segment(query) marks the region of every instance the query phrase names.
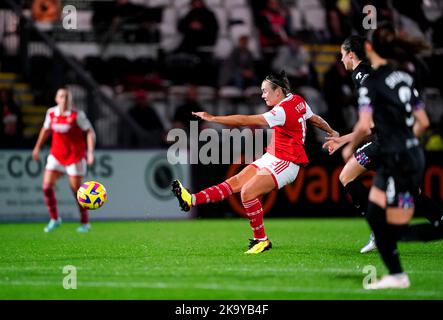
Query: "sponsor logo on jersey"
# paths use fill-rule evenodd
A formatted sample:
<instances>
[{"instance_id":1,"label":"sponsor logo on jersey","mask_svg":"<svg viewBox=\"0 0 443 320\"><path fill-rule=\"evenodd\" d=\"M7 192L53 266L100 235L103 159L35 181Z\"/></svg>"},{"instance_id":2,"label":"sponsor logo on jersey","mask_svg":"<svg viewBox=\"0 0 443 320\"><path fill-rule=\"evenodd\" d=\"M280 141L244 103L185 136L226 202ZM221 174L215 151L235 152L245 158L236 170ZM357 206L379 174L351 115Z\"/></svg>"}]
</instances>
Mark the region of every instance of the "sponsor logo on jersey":
<instances>
[{"instance_id":1,"label":"sponsor logo on jersey","mask_svg":"<svg viewBox=\"0 0 443 320\"><path fill-rule=\"evenodd\" d=\"M67 123L53 123L52 126L52 130L55 132L61 133L65 133L69 131L71 129L71 125Z\"/></svg>"}]
</instances>

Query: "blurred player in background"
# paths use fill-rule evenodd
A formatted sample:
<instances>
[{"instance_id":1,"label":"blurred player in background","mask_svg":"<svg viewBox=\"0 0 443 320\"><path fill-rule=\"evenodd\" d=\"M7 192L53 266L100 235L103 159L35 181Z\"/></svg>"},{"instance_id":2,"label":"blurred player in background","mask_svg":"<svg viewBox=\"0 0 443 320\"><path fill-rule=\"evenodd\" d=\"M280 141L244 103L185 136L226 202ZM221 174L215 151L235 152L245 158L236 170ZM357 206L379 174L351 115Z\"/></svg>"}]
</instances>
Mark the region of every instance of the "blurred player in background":
<instances>
[{"instance_id":1,"label":"blurred player in background","mask_svg":"<svg viewBox=\"0 0 443 320\"><path fill-rule=\"evenodd\" d=\"M204 203L214 203L225 199L234 193L240 193L244 209L250 221L250 225L253 231L253 237L250 241L249 249L244 253L251 254L257 254L271 249L272 245L266 234L263 223L263 210L259 198L275 189L279 189L295 180L301 167L309 163L304 147L304 142L306 135L306 120L333 136L338 136L337 132L332 129L326 121L314 114L303 98L290 92L290 85L285 73L277 74L271 74L266 77L261 86L262 96L267 106L273 108L267 113L256 115L242 115L214 116L204 112L198 112L192 113L203 120L230 126L267 126L274 128L271 143L262 157L246 167L241 172L221 183L194 194L185 189L177 179L173 183L173 192L178 199L182 210L189 211L191 207Z\"/></svg>"},{"instance_id":2,"label":"blurred player in background","mask_svg":"<svg viewBox=\"0 0 443 320\"><path fill-rule=\"evenodd\" d=\"M57 105L48 109L45 120L32 154L33 160L39 160L39 155L41 147L52 133L52 142L45 169L42 186L45 200L47 205L50 217L50 221L44 229L45 232L51 232L61 224L61 220L58 215L54 188L57 181L62 175L66 173L68 177L71 189L75 198L78 189L81 185L82 179L86 174L87 166L94 163L95 133L90 122L83 111L75 109L72 105L72 96L68 89L64 88L60 88L57 92L55 98ZM90 228L87 209L79 207L81 218L81 224L77 231L80 232L88 232ZM86 134L86 143L85 140L84 131Z\"/></svg>"},{"instance_id":3,"label":"blurred player in background","mask_svg":"<svg viewBox=\"0 0 443 320\"><path fill-rule=\"evenodd\" d=\"M414 213L415 201L423 175L425 165L424 154L417 137L427 126L429 122L412 76L387 60L396 58L400 53L417 51L421 48L418 43L411 42L396 35L392 25L382 25L370 34L369 41L365 42L365 50L374 70L367 78L359 90L359 119L350 142L344 151L345 156L352 156L352 151L370 132L374 124L379 145L380 165L377 169L373 185L370 191L366 217L375 237L378 250L389 271L388 275L369 285L366 289L406 288L410 286L409 278L401 266L396 242L404 236L414 237L426 235L426 241L442 238L438 228L432 224L408 225Z\"/></svg>"},{"instance_id":4,"label":"blurred player in background","mask_svg":"<svg viewBox=\"0 0 443 320\"><path fill-rule=\"evenodd\" d=\"M374 170L378 162L378 143L374 134L367 142L360 146L354 154L347 162L340 174L339 179L345 189L351 197L353 204L364 217L367 207L367 202L369 191L358 178L360 176L369 170ZM347 71L352 71L352 80L357 91L372 71L370 64L366 60L366 56L364 48L365 37L354 35L346 38L341 47L342 61ZM360 251L362 254L368 252L376 248L374 236L371 234L369 241Z\"/></svg>"},{"instance_id":5,"label":"blurred player in background","mask_svg":"<svg viewBox=\"0 0 443 320\"><path fill-rule=\"evenodd\" d=\"M351 196L352 202L359 212L364 216L367 209L369 191L358 178L368 171L377 169L380 165L380 146L378 142L376 134L371 129L371 134L365 138L364 143L360 145L350 158L349 155L351 149L344 149L344 159L348 161L340 174L339 178L346 190ZM357 89L361 87L366 79L373 70L365 60L366 56L364 49L365 38L358 36L349 36L343 43L341 49L343 63L347 70L353 70L352 74L352 78ZM419 193L415 200L415 212L424 215L433 225L443 223L443 211L434 201L422 193ZM339 137L328 137L324 147L328 149L331 155L338 149L347 143L352 139L353 133ZM360 251L363 254L376 249L375 237L372 233L368 242ZM422 134L428 126L427 122L421 124L417 121L413 132L418 136ZM421 107L413 111L414 116L418 112L418 118L423 111Z\"/></svg>"}]
</instances>

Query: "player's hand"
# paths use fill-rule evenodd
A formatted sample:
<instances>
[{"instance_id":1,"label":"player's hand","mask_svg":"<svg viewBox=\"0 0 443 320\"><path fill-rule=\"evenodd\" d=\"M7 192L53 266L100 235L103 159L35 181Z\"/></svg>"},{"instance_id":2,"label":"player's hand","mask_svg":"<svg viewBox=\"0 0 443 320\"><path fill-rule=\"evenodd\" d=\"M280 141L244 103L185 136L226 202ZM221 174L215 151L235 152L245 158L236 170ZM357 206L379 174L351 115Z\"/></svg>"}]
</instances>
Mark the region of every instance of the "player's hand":
<instances>
[{"instance_id":1,"label":"player's hand","mask_svg":"<svg viewBox=\"0 0 443 320\"><path fill-rule=\"evenodd\" d=\"M206 112L192 112L193 115L203 120L208 121L212 121L214 117L214 116Z\"/></svg>"},{"instance_id":2,"label":"player's hand","mask_svg":"<svg viewBox=\"0 0 443 320\"><path fill-rule=\"evenodd\" d=\"M32 152L32 159L36 161L40 160L39 159L39 155L40 149L38 148L34 148Z\"/></svg>"},{"instance_id":3,"label":"player's hand","mask_svg":"<svg viewBox=\"0 0 443 320\"><path fill-rule=\"evenodd\" d=\"M93 152L88 152L87 155L87 163L88 165L92 165L94 162L94 156Z\"/></svg>"},{"instance_id":4,"label":"player's hand","mask_svg":"<svg viewBox=\"0 0 443 320\"><path fill-rule=\"evenodd\" d=\"M349 144L344 148L343 148L342 152L342 156L345 162L346 162L350 159L354 152L354 151L351 145Z\"/></svg>"},{"instance_id":5,"label":"player's hand","mask_svg":"<svg viewBox=\"0 0 443 320\"><path fill-rule=\"evenodd\" d=\"M334 137L330 136L325 138L326 140L322 147L325 149L327 149L329 153L330 156L343 146L346 142L340 137Z\"/></svg>"}]
</instances>

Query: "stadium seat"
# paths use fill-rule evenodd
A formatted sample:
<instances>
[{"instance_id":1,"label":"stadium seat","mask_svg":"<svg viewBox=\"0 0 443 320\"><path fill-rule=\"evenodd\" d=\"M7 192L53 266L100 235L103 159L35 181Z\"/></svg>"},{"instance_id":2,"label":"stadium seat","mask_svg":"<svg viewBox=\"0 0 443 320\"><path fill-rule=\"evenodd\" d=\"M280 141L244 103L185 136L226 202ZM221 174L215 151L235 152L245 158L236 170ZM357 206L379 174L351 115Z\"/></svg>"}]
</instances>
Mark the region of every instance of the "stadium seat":
<instances>
[{"instance_id":1,"label":"stadium seat","mask_svg":"<svg viewBox=\"0 0 443 320\"><path fill-rule=\"evenodd\" d=\"M175 8L187 8L189 11L190 1L191 0L173 0L172 3Z\"/></svg>"},{"instance_id":2,"label":"stadium seat","mask_svg":"<svg viewBox=\"0 0 443 320\"><path fill-rule=\"evenodd\" d=\"M181 37L177 31L177 27L178 17L179 13L177 9L173 7L168 7L163 10L163 14L162 21L160 25L160 38L161 40L160 47L167 52L174 50L179 44Z\"/></svg>"},{"instance_id":3,"label":"stadium seat","mask_svg":"<svg viewBox=\"0 0 443 320\"><path fill-rule=\"evenodd\" d=\"M168 7L170 8L166 8L163 10L162 21L160 25L160 28L162 32L162 34L171 34L175 33L177 29L178 15L177 9L176 9L172 7Z\"/></svg>"},{"instance_id":4,"label":"stadium seat","mask_svg":"<svg viewBox=\"0 0 443 320\"><path fill-rule=\"evenodd\" d=\"M261 96L262 94L262 92L260 88L256 86L250 86L252 87L247 87L244 91L244 93L245 97L249 98L257 96Z\"/></svg>"},{"instance_id":5,"label":"stadium seat","mask_svg":"<svg viewBox=\"0 0 443 320\"><path fill-rule=\"evenodd\" d=\"M251 37L253 30L249 27L247 25L239 24L241 25L237 25L231 26L230 31L231 40L233 41L234 45L238 44L238 41L241 36L247 36Z\"/></svg>"},{"instance_id":6,"label":"stadium seat","mask_svg":"<svg viewBox=\"0 0 443 320\"><path fill-rule=\"evenodd\" d=\"M247 25L240 24L238 25L234 25L230 27L230 36L233 46L237 45L240 37L245 35L249 36L249 48L252 52L254 59L260 59L261 55L260 47L258 39L256 35L255 29L253 28L248 27Z\"/></svg>"},{"instance_id":7,"label":"stadium seat","mask_svg":"<svg viewBox=\"0 0 443 320\"><path fill-rule=\"evenodd\" d=\"M297 0L296 5L296 7L302 10L314 9L323 8L322 4L321 4L320 0Z\"/></svg>"},{"instance_id":8,"label":"stadium seat","mask_svg":"<svg viewBox=\"0 0 443 320\"><path fill-rule=\"evenodd\" d=\"M171 5L171 1L173 2L174 0L131 0L128 2L130 2L137 5L146 7L150 8L159 7L166 7Z\"/></svg>"},{"instance_id":9,"label":"stadium seat","mask_svg":"<svg viewBox=\"0 0 443 320\"><path fill-rule=\"evenodd\" d=\"M225 3L224 2L223 0L205 0L206 5L210 8L211 8L215 6L221 6Z\"/></svg>"},{"instance_id":10,"label":"stadium seat","mask_svg":"<svg viewBox=\"0 0 443 320\"><path fill-rule=\"evenodd\" d=\"M218 94L219 99L217 99L217 105L218 111L217 113L221 115L228 114L232 114L237 113L238 108L244 99L243 95L242 90L236 87L232 86L224 86L219 89Z\"/></svg>"},{"instance_id":11,"label":"stadium seat","mask_svg":"<svg viewBox=\"0 0 443 320\"><path fill-rule=\"evenodd\" d=\"M246 0L224 0L224 6L227 8L240 7L244 7L248 6L248 1Z\"/></svg>"},{"instance_id":12,"label":"stadium seat","mask_svg":"<svg viewBox=\"0 0 443 320\"><path fill-rule=\"evenodd\" d=\"M93 31L92 22L93 11L91 10L78 10L77 13L77 27L79 31Z\"/></svg>"},{"instance_id":13,"label":"stadium seat","mask_svg":"<svg viewBox=\"0 0 443 320\"><path fill-rule=\"evenodd\" d=\"M201 102L209 101L213 101L216 97L216 89L210 86L199 86L198 89L198 100Z\"/></svg>"},{"instance_id":14,"label":"stadium seat","mask_svg":"<svg viewBox=\"0 0 443 320\"><path fill-rule=\"evenodd\" d=\"M303 16L304 20L306 23L306 28L309 30L320 31L324 31L327 29L326 22L326 14L325 9L321 8L315 8L311 9L308 9L304 11L303 12Z\"/></svg>"},{"instance_id":15,"label":"stadium seat","mask_svg":"<svg viewBox=\"0 0 443 320\"><path fill-rule=\"evenodd\" d=\"M224 86L219 89L219 97L223 99L231 99L240 98L244 95L242 95L242 91L239 88L232 86Z\"/></svg>"},{"instance_id":16,"label":"stadium seat","mask_svg":"<svg viewBox=\"0 0 443 320\"><path fill-rule=\"evenodd\" d=\"M252 13L250 9L246 7L237 7L229 9L229 24L230 28L229 31L232 40L234 44L237 44L240 37L244 35L248 35L252 39L254 32L254 26L253 22Z\"/></svg>"},{"instance_id":17,"label":"stadium seat","mask_svg":"<svg viewBox=\"0 0 443 320\"><path fill-rule=\"evenodd\" d=\"M169 88L169 92L168 93L170 97L184 97L188 89L187 86L175 85L174 85Z\"/></svg>"},{"instance_id":18,"label":"stadium seat","mask_svg":"<svg viewBox=\"0 0 443 320\"><path fill-rule=\"evenodd\" d=\"M289 10L291 18L291 28L294 33L301 31L303 29L302 20L302 15L301 11L297 8L295 7L291 7Z\"/></svg>"},{"instance_id":19,"label":"stadium seat","mask_svg":"<svg viewBox=\"0 0 443 320\"><path fill-rule=\"evenodd\" d=\"M228 14L227 10L223 7L215 7L211 8L216 16L219 26L219 36L225 36L228 32Z\"/></svg>"},{"instance_id":20,"label":"stadium seat","mask_svg":"<svg viewBox=\"0 0 443 320\"><path fill-rule=\"evenodd\" d=\"M216 59L223 60L227 58L230 54L233 48L233 44L232 40L228 37L218 37L217 43L216 44L214 48L214 58Z\"/></svg>"},{"instance_id":21,"label":"stadium seat","mask_svg":"<svg viewBox=\"0 0 443 320\"><path fill-rule=\"evenodd\" d=\"M167 98L169 107L168 110L169 118L172 119L175 112L176 107L184 101L186 93L188 89L187 86L183 85L174 85L170 87L167 94Z\"/></svg>"},{"instance_id":22,"label":"stadium seat","mask_svg":"<svg viewBox=\"0 0 443 320\"><path fill-rule=\"evenodd\" d=\"M171 0L145 0L143 1L148 2L147 6L150 7L165 7L165 8L170 6L171 5ZM173 3L175 1L173 0L172 0Z\"/></svg>"}]
</instances>

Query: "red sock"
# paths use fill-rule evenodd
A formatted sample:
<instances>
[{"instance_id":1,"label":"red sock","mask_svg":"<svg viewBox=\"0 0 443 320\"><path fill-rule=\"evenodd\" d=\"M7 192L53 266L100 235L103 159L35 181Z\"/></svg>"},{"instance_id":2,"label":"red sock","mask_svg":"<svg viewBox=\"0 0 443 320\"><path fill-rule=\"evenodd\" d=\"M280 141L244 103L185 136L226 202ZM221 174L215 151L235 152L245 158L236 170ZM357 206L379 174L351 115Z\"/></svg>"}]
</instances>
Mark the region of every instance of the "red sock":
<instances>
[{"instance_id":1,"label":"red sock","mask_svg":"<svg viewBox=\"0 0 443 320\"><path fill-rule=\"evenodd\" d=\"M226 182L224 182L220 184L203 190L195 194L195 203L192 204L195 206L204 203L213 203L221 201L233 194L231 186Z\"/></svg>"},{"instance_id":2,"label":"red sock","mask_svg":"<svg viewBox=\"0 0 443 320\"><path fill-rule=\"evenodd\" d=\"M80 214L80 220L81 224L87 224L89 222L88 213L88 209L81 207L79 203L77 203L78 205L79 210ZM76 191L73 190L74 197L76 198Z\"/></svg>"},{"instance_id":3,"label":"red sock","mask_svg":"<svg viewBox=\"0 0 443 320\"><path fill-rule=\"evenodd\" d=\"M258 199L254 199L248 201L242 202L244 207L247 215L250 221L250 224L254 235L254 239L263 239L267 238L264 228L263 221L263 211L261 203Z\"/></svg>"},{"instance_id":4,"label":"red sock","mask_svg":"<svg viewBox=\"0 0 443 320\"><path fill-rule=\"evenodd\" d=\"M58 218L57 204L56 201L54 189L53 187L44 187L43 190L45 202L48 208L49 214L51 219L57 220Z\"/></svg>"},{"instance_id":5,"label":"red sock","mask_svg":"<svg viewBox=\"0 0 443 320\"><path fill-rule=\"evenodd\" d=\"M80 224L87 224L89 222L88 215L88 210L85 208L84 208L79 205L79 209L81 218L80 222L82 223Z\"/></svg>"}]
</instances>

